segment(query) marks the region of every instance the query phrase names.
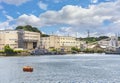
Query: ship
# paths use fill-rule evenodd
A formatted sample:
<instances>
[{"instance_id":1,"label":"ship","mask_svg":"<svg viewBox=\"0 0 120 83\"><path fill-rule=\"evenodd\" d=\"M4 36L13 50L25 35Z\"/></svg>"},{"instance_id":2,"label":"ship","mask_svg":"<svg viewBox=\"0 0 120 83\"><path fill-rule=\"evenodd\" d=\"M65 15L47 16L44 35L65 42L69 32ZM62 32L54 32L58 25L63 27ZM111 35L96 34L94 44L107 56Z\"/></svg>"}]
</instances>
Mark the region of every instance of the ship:
<instances>
[{"instance_id":1,"label":"ship","mask_svg":"<svg viewBox=\"0 0 120 83\"><path fill-rule=\"evenodd\" d=\"M104 53L109 54L120 54L120 46L118 49L117 47L115 51L107 51Z\"/></svg>"}]
</instances>

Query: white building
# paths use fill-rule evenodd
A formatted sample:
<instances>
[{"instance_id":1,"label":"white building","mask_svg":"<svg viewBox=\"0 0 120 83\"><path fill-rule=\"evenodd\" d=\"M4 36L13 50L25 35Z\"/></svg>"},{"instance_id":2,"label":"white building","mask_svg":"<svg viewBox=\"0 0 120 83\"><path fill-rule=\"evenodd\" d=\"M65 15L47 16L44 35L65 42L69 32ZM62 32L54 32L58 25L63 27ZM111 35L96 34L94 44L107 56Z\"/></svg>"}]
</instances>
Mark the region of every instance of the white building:
<instances>
[{"instance_id":1,"label":"white building","mask_svg":"<svg viewBox=\"0 0 120 83\"><path fill-rule=\"evenodd\" d=\"M5 45L9 45L10 47L14 49L17 48L29 49L33 49L40 46L40 33L36 32L33 32L21 30L0 30L0 50L2 50L3 49Z\"/></svg>"}]
</instances>

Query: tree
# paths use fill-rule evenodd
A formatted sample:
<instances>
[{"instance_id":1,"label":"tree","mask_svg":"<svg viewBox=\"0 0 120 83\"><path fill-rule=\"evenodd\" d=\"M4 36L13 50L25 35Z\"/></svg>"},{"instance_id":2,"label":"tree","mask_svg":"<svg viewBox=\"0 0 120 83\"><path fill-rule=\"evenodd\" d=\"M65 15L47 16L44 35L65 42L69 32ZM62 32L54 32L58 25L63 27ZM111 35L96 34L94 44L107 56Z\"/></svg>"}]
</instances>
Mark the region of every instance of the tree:
<instances>
[{"instance_id":1,"label":"tree","mask_svg":"<svg viewBox=\"0 0 120 83\"><path fill-rule=\"evenodd\" d=\"M48 37L50 36L46 34L42 34L41 37Z\"/></svg>"},{"instance_id":2,"label":"tree","mask_svg":"<svg viewBox=\"0 0 120 83\"><path fill-rule=\"evenodd\" d=\"M73 47L72 46L71 51L74 51L79 52L81 50L75 47Z\"/></svg>"},{"instance_id":3,"label":"tree","mask_svg":"<svg viewBox=\"0 0 120 83\"><path fill-rule=\"evenodd\" d=\"M25 26L17 26L15 30L24 29L22 30L28 31L37 32L41 33L42 32L35 27L30 26L32 25L27 25Z\"/></svg>"},{"instance_id":4,"label":"tree","mask_svg":"<svg viewBox=\"0 0 120 83\"><path fill-rule=\"evenodd\" d=\"M14 50L12 48L11 49L9 45L5 45L7 46L4 46L4 53L5 51L6 55L9 55L14 54Z\"/></svg>"}]
</instances>

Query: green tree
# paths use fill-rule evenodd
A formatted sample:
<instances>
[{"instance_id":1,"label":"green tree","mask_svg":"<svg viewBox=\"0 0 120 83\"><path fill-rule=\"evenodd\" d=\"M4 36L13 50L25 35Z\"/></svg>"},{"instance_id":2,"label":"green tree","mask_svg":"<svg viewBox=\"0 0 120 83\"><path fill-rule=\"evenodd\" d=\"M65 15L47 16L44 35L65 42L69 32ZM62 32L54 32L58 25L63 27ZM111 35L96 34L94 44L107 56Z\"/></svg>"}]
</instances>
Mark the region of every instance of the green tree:
<instances>
[{"instance_id":1,"label":"green tree","mask_svg":"<svg viewBox=\"0 0 120 83\"><path fill-rule=\"evenodd\" d=\"M9 55L14 54L14 50L12 48L11 49L9 45L5 45L7 46L4 46L4 53L5 51L6 55Z\"/></svg>"},{"instance_id":2,"label":"green tree","mask_svg":"<svg viewBox=\"0 0 120 83\"><path fill-rule=\"evenodd\" d=\"M75 47L73 47L72 46L71 51L75 51L79 52L81 50Z\"/></svg>"},{"instance_id":3,"label":"green tree","mask_svg":"<svg viewBox=\"0 0 120 83\"><path fill-rule=\"evenodd\" d=\"M22 30L28 31L37 32L41 33L40 29L39 31L38 28L34 27L30 26L32 25L27 25L25 26L17 26L15 30L24 29Z\"/></svg>"}]
</instances>

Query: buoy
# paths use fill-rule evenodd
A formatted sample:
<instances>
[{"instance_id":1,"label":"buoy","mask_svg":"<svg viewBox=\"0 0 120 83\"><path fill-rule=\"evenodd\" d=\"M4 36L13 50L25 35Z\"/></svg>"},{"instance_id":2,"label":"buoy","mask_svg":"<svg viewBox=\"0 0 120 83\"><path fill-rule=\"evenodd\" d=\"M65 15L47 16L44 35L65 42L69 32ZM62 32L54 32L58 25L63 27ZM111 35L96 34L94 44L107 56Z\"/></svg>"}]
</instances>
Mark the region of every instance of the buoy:
<instances>
[{"instance_id":1,"label":"buoy","mask_svg":"<svg viewBox=\"0 0 120 83\"><path fill-rule=\"evenodd\" d=\"M33 72L33 68L30 66L24 66L23 69L24 72Z\"/></svg>"}]
</instances>

